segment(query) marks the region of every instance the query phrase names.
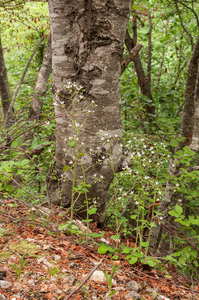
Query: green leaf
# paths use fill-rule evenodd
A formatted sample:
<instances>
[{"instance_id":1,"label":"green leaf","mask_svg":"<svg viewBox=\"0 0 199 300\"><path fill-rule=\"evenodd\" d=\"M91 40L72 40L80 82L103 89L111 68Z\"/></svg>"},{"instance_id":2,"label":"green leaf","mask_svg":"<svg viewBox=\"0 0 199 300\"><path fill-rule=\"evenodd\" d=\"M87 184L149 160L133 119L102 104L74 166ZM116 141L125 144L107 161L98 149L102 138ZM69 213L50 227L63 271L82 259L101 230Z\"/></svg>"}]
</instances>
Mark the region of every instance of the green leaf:
<instances>
[{"instance_id":1,"label":"green leaf","mask_svg":"<svg viewBox=\"0 0 199 300\"><path fill-rule=\"evenodd\" d=\"M133 257L129 260L127 261L131 264L135 264L138 260L138 258L137 257Z\"/></svg>"},{"instance_id":2,"label":"green leaf","mask_svg":"<svg viewBox=\"0 0 199 300\"><path fill-rule=\"evenodd\" d=\"M71 168L68 166L64 166L63 169L63 171L66 171Z\"/></svg>"},{"instance_id":3,"label":"green leaf","mask_svg":"<svg viewBox=\"0 0 199 300\"><path fill-rule=\"evenodd\" d=\"M10 185L6 185L5 187L6 191L10 192L13 191L14 187Z\"/></svg>"},{"instance_id":4,"label":"green leaf","mask_svg":"<svg viewBox=\"0 0 199 300\"><path fill-rule=\"evenodd\" d=\"M183 210L181 206L180 205L176 205L175 208L176 211L179 215L182 214Z\"/></svg>"},{"instance_id":5,"label":"green leaf","mask_svg":"<svg viewBox=\"0 0 199 300\"><path fill-rule=\"evenodd\" d=\"M70 147L74 147L75 146L75 142L68 142L68 144Z\"/></svg>"},{"instance_id":6,"label":"green leaf","mask_svg":"<svg viewBox=\"0 0 199 300\"><path fill-rule=\"evenodd\" d=\"M176 211L172 210L173 211L168 212L171 216L178 217L179 217L179 215Z\"/></svg>"},{"instance_id":7,"label":"green leaf","mask_svg":"<svg viewBox=\"0 0 199 300\"><path fill-rule=\"evenodd\" d=\"M132 219L136 219L137 217L137 215L131 215L130 218Z\"/></svg>"},{"instance_id":8,"label":"green leaf","mask_svg":"<svg viewBox=\"0 0 199 300\"><path fill-rule=\"evenodd\" d=\"M116 240L118 240L120 237L120 235L113 235L109 238Z\"/></svg>"},{"instance_id":9,"label":"green leaf","mask_svg":"<svg viewBox=\"0 0 199 300\"><path fill-rule=\"evenodd\" d=\"M147 242L142 242L139 244L143 247L147 247L149 244L148 240Z\"/></svg>"},{"instance_id":10,"label":"green leaf","mask_svg":"<svg viewBox=\"0 0 199 300\"><path fill-rule=\"evenodd\" d=\"M92 215L96 213L97 209L98 208L92 208L88 210L88 214Z\"/></svg>"},{"instance_id":11,"label":"green leaf","mask_svg":"<svg viewBox=\"0 0 199 300\"><path fill-rule=\"evenodd\" d=\"M136 257L142 258L144 256L143 252L133 252L132 255Z\"/></svg>"},{"instance_id":12,"label":"green leaf","mask_svg":"<svg viewBox=\"0 0 199 300\"><path fill-rule=\"evenodd\" d=\"M172 140L171 143L172 148L173 147L177 147L178 145L178 141L176 140Z\"/></svg>"},{"instance_id":13,"label":"green leaf","mask_svg":"<svg viewBox=\"0 0 199 300\"><path fill-rule=\"evenodd\" d=\"M103 232L99 234L100 233L90 233L90 236L95 237L103 237L104 235L104 230Z\"/></svg>"},{"instance_id":14,"label":"green leaf","mask_svg":"<svg viewBox=\"0 0 199 300\"><path fill-rule=\"evenodd\" d=\"M109 249L109 247L105 245L102 245L104 246L100 246L98 249L98 252L102 254L106 253Z\"/></svg>"},{"instance_id":15,"label":"green leaf","mask_svg":"<svg viewBox=\"0 0 199 300\"><path fill-rule=\"evenodd\" d=\"M116 290L112 291L110 294L109 292L109 297L111 297L119 291Z\"/></svg>"},{"instance_id":16,"label":"green leaf","mask_svg":"<svg viewBox=\"0 0 199 300\"><path fill-rule=\"evenodd\" d=\"M85 155L84 153L80 153L79 155L78 153L78 157L81 157Z\"/></svg>"}]
</instances>

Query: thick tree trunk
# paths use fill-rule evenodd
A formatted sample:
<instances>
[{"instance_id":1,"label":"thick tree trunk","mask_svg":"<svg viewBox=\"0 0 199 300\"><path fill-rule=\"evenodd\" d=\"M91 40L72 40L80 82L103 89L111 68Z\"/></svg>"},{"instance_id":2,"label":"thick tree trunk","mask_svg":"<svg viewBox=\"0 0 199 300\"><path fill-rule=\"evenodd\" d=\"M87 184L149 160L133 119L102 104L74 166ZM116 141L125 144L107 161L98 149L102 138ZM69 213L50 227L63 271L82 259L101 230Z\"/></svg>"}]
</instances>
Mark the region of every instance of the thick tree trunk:
<instances>
[{"instance_id":1,"label":"thick tree trunk","mask_svg":"<svg viewBox=\"0 0 199 300\"><path fill-rule=\"evenodd\" d=\"M42 65L39 72L36 85L35 86L34 95L30 106L28 118L31 122L35 121L37 123L39 120L43 104L43 96L45 95L46 91L46 87L51 72L52 66L52 56L51 37L51 33L50 35L46 46L45 53L43 60ZM25 150L28 146L26 142L31 145L34 135L35 129L24 134L22 141L22 147ZM23 145L25 143L27 145Z\"/></svg>"},{"instance_id":2,"label":"thick tree trunk","mask_svg":"<svg viewBox=\"0 0 199 300\"><path fill-rule=\"evenodd\" d=\"M199 52L199 39L198 37L189 65L187 75L185 93L186 100L185 101L180 132L180 137L185 137L184 141L180 142L175 151L175 152L181 149L186 145L191 143L191 147L193 150L197 150L198 144L198 135L199 130L198 125L198 114L197 110L198 106L198 93L199 95L198 86L198 80L197 76L199 76L197 72L198 68ZM152 235L150 239L150 243L152 247L158 246L158 250L161 254L163 250L167 254L170 250L169 242L165 242L165 239L162 238L163 234L165 234L165 228L162 228L160 223L157 223L157 226L152 229ZM165 194L162 200L160 205L158 211L164 215L164 219L163 222L169 222L170 217L168 214L168 206L172 204L173 190L174 185L169 180L166 185ZM169 169L169 173L175 177L178 172L179 168L179 164L176 165L174 159L171 159ZM192 142L191 142L192 134L194 138ZM157 246L157 239L159 239L158 245ZM195 82L197 78L197 83Z\"/></svg>"},{"instance_id":3,"label":"thick tree trunk","mask_svg":"<svg viewBox=\"0 0 199 300\"><path fill-rule=\"evenodd\" d=\"M48 198L51 203L61 204L66 207L71 206L72 193L76 208L84 210L85 195L81 194L78 199L78 192L74 194L73 184L75 179L75 186L83 181L87 184L91 184L88 194L89 199L97 203L99 212L104 211L108 190L111 182L121 163L122 154L121 137L121 111L120 84L121 62L126 29L130 8L130 0L86 0L65 0L61 1L49 0L49 5L52 39L52 51L53 87L56 121L56 145L54 161L50 173L54 176L47 184ZM84 100L80 101L82 95L75 95L73 106L71 100L70 82L83 87ZM64 166L70 166L69 170L62 171ZM69 146L68 142L73 141L73 149ZM81 152L85 156L77 156ZM80 178L85 173L84 179ZM77 129L79 132L77 140Z\"/></svg>"},{"instance_id":4,"label":"thick tree trunk","mask_svg":"<svg viewBox=\"0 0 199 300\"><path fill-rule=\"evenodd\" d=\"M4 119L6 115L9 108L10 102L11 100L11 96L10 89L7 76L7 72L6 68L3 54L3 50L1 40L1 35L0 38L0 92L2 107L3 109Z\"/></svg>"}]
</instances>

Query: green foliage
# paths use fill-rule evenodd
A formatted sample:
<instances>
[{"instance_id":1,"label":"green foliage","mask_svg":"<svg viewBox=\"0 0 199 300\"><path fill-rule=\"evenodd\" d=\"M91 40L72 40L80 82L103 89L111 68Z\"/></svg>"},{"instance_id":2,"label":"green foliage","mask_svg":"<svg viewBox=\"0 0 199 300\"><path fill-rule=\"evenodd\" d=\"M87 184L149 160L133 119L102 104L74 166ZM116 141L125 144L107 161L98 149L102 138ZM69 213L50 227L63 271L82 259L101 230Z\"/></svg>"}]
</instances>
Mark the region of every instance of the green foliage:
<instances>
[{"instance_id":1,"label":"green foliage","mask_svg":"<svg viewBox=\"0 0 199 300\"><path fill-rule=\"evenodd\" d=\"M113 261L111 260L112 269L111 272L110 276L108 275L106 271L103 270L103 272L104 274L109 287L109 293L108 295L110 300L111 298L114 294L118 292L119 291L115 290L111 292L112 286L112 280L115 273L120 267L120 266L115 267Z\"/></svg>"}]
</instances>

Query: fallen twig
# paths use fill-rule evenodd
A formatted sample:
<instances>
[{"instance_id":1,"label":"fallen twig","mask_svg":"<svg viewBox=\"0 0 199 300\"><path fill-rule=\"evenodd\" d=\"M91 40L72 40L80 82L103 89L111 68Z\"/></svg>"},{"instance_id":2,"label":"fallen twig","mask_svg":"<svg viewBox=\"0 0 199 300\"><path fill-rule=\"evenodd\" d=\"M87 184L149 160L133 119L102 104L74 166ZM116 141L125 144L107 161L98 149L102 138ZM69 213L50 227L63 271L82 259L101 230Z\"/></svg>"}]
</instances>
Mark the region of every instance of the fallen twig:
<instances>
[{"instance_id":1,"label":"fallen twig","mask_svg":"<svg viewBox=\"0 0 199 300\"><path fill-rule=\"evenodd\" d=\"M64 300L68 300L72 295L80 289L91 276L94 272L100 265L102 262L102 260L100 260L100 261L91 271L79 286L71 292L68 296L64 298Z\"/></svg>"}]
</instances>

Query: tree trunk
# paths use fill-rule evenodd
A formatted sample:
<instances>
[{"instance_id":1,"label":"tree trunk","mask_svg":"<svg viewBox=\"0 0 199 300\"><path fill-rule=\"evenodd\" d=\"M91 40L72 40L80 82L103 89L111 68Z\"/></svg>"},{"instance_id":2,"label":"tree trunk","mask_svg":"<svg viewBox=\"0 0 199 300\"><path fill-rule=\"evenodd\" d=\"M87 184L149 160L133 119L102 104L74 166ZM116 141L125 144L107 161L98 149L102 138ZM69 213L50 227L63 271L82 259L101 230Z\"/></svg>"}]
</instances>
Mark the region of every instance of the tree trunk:
<instances>
[{"instance_id":1,"label":"tree trunk","mask_svg":"<svg viewBox=\"0 0 199 300\"><path fill-rule=\"evenodd\" d=\"M104 211L109 186L120 166L122 158L121 131L121 105L120 84L121 62L126 29L130 8L130 0L86 0L88 1L78 0L63 1L49 0L49 8L52 37L52 50L53 88L56 122L56 145L54 162L49 173L54 176L47 183L48 200L52 203L61 204L66 208L74 204L80 210L79 214L85 215L85 206L84 202L86 195L78 191L74 193L74 188L81 182L92 185L88 188L88 199L93 203L97 203L98 212ZM83 95L80 95L80 86L83 86ZM77 95L72 96L71 91Z\"/></svg>"},{"instance_id":2,"label":"tree trunk","mask_svg":"<svg viewBox=\"0 0 199 300\"><path fill-rule=\"evenodd\" d=\"M11 96L10 89L7 76L7 72L6 68L3 54L3 50L1 40L1 35L0 38L0 92L2 107L3 109L4 119L6 115L9 108L10 102L11 100Z\"/></svg>"},{"instance_id":3,"label":"tree trunk","mask_svg":"<svg viewBox=\"0 0 199 300\"><path fill-rule=\"evenodd\" d=\"M178 146L176 147L175 152L181 149L185 146L191 143L191 139L194 131L194 138L190 147L197 150L198 137L197 134L199 131L198 124L197 109L195 111L195 107L197 108L198 102L198 78L196 83L196 79L199 74L197 74L198 67L197 65L199 57L199 37L196 43L194 49L189 65L187 75L185 91L185 98L186 96L184 107L181 126L180 133L180 137L185 137L184 141L180 142ZM156 223L157 226L153 228L152 233L150 240L151 246L156 247L158 246L158 252L162 253L163 250L166 254L170 251L170 247L169 242L164 242L166 241L162 237L165 232L166 228L162 228L160 223ZM169 180L166 185L165 194L162 200L160 205L158 211L164 215L164 219L163 222L169 222L170 217L168 214L168 206L172 204L173 190L174 185ZM175 176L178 172L180 164L175 165L175 159L171 159L169 167L169 174ZM157 244L157 239L159 240Z\"/></svg>"},{"instance_id":4,"label":"tree trunk","mask_svg":"<svg viewBox=\"0 0 199 300\"><path fill-rule=\"evenodd\" d=\"M51 37L51 33L50 35L46 46L45 53L43 60L42 65L39 72L36 85L35 86L34 94L30 107L29 112L28 119L33 122L34 120L36 123L40 120L39 119L41 112L43 103L43 99L42 99L46 92L46 87L51 72L52 66L52 56ZM33 130L28 132L23 136L22 143L23 144L28 141L30 142L27 143L31 145L34 135L35 130ZM23 149L25 149L29 146L27 144L22 146Z\"/></svg>"}]
</instances>

